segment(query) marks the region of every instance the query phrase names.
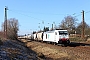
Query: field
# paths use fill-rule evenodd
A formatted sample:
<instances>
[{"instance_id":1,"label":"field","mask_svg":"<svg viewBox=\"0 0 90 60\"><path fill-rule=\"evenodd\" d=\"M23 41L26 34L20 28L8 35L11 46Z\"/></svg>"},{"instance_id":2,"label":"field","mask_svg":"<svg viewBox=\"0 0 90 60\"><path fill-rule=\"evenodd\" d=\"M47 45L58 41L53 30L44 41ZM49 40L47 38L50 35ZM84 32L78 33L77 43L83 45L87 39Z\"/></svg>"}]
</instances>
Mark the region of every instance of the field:
<instances>
[{"instance_id":1,"label":"field","mask_svg":"<svg viewBox=\"0 0 90 60\"><path fill-rule=\"evenodd\" d=\"M63 47L59 45L55 45L44 43L32 41L28 42L25 40L26 41L22 40L25 42L25 45L34 51L38 53L40 53L44 55L46 57L43 57L47 60L49 59L50 60L89 60L90 58L90 45L86 43L79 43L71 42L73 43L69 46L65 47Z\"/></svg>"}]
</instances>

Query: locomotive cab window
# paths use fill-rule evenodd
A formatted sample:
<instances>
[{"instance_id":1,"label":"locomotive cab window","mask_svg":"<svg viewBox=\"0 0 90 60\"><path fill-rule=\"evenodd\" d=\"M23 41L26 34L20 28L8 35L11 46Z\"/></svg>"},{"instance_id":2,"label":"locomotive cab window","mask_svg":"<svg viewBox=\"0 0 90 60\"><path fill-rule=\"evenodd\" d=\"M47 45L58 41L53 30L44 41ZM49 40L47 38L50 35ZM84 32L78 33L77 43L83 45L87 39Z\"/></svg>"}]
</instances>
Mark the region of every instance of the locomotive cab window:
<instances>
[{"instance_id":1,"label":"locomotive cab window","mask_svg":"<svg viewBox=\"0 0 90 60\"><path fill-rule=\"evenodd\" d=\"M63 35L61 34L67 35L69 33L66 31L59 31L59 35Z\"/></svg>"}]
</instances>

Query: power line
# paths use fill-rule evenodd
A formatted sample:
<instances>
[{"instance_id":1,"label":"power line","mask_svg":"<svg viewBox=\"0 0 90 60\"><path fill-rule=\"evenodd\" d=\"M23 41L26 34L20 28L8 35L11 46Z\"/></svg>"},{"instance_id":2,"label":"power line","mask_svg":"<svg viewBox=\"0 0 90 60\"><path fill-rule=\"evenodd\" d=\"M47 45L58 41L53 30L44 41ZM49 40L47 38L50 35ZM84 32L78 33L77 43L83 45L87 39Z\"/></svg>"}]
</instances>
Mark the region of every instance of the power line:
<instances>
[{"instance_id":1,"label":"power line","mask_svg":"<svg viewBox=\"0 0 90 60\"><path fill-rule=\"evenodd\" d=\"M34 19L40 20L41 21L43 19L40 19L33 17L29 15L24 14L19 12L14 12L16 11L9 10L9 11L20 14L24 16L30 17Z\"/></svg>"},{"instance_id":2,"label":"power line","mask_svg":"<svg viewBox=\"0 0 90 60\"><path fill-rule=\"evenodd\" d=\"M79 12L81 13L75 16L73 17L77 17L83 15L81 14L83 12ZM86 11L88 12L84 12L84 14L90 13L90 11ZM71 15L73 15L77 14L75 13L73 14Z\"/></svg>"},{"instance_id":3,"label":"power line","mask_svg":"<svg viewBox=\"0 0 90 60\"><path fill-rule=\"evenodd\" d=\"M79 14L74 17L82 16L81 15L81 14Z\"/></svg>"},{"instance_id":4,"label":"power line","mask_svg":"<svg viewBox=\"0 0 90 60\"><path fill-rule=\"evenodd\" d=\"M47 13L35 12L31 12L29 13L41 14L52 15L71 15L69 14L64 14L52 13ZM27 11L17 10L13 10L15 11L20 11L25 12ZM79 14L75 16L80 16L82 14ZM90 11L88 11L84 13L89 13ZM72 15L76 14L75 12L74 14L70 14ZM8 10L11 11L12 11L12 10ZM80 11L80 13L81 13L81 12ZM25 14L24 13L24 15L25 15Z\"/></svg>"},{"instance_id":5,"label":"power line","mask_svg":"<svg viewBox=\"0 0 90 60\"><path fill-rule=\"evenodd\" d=\"M44 21L45 20L39 19L39 18L36 18L29 15L23 14L23 13L17 12L9 9L9 11L14 12L28 17L30 17L34 19L37 19L37 20ZM70 15L76 15L76 16L73 17L78 17L78 16L81 16L82 15L80 11L80 14L76 15L76 13ZM51 15L67 15L67 14L53 14L53 13L49 13L49 14L51 14ZM87 14L87 13L90 13L90 11L88 11L83 14ZM46 14L46 13L39 13L39 14ZM18 11L18 10L17 10ZM31 12L32 13L32 12ZM48 13L47 13L48 14ZM69 15L69 14L68 15Z\"/></svg>"},{"instance_id":6,"label":"power line","mask_svg":"<svg viewBox=\"0 0 90 60\"><path fill-rule=\"evenodd\" d=\"M43 20L38 18L36 18L29 15L23 14L24 13L16 12L16 11L19 11L19 10L16 10L16 11L14 10L15 11L9 9L9 11L11 11L28 17L30 17L34 19L37 19L37 20ZM56 13L56 14L53 13L40 13L40 12L30 12L30 13L35 13L35 14L45 14L45 15L70 15L70 14L58 14ZM80 14L77 15L73 17L77 17L82 15L80 11ZM84 13L89 13L90 11L88 11ZM77 13L71 14L71 15L75 15ZM20 10L20 11L22 11Z\"/></svg>"},{"instance_id":7,"label":"power line","mask_svg":"<svg viewBox=\"0 0 90 60\"><path fill-rule=\"evenodd\" d=\"M48 13L36 12L29 12L27 13L39 14L50 15L66 15L68 14L64 14L54 13ZM17 10L13 10L15 11L26 12L28 11Z\"/></svg>"},{"instance_id":8,"label":"power line","mask_svg":"<svg viewBox=\"0 0 90 60\"><path fill-rule=\"evenodd\" d=\"M86 11L88 12L84 12L86 13L90 13L90 11Z\"/></svg>"}]
</instances>

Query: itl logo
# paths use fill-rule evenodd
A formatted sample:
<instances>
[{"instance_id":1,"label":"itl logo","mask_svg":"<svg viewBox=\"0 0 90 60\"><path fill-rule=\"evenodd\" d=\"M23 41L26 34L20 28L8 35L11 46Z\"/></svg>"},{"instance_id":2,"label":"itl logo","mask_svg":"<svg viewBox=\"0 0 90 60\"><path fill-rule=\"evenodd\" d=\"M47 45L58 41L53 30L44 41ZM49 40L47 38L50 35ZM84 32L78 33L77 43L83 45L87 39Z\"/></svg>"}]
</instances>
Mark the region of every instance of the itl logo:
<instances>
[{"instance_id":1,"label":"itl logo","mask_svg":"<svg viewBox=\"0 0 90 60\"><path fill-rule=\"evenodd\" d=\"M50 37L49 33L48 35L48 39Z\"/></svg>"}]
</instances>

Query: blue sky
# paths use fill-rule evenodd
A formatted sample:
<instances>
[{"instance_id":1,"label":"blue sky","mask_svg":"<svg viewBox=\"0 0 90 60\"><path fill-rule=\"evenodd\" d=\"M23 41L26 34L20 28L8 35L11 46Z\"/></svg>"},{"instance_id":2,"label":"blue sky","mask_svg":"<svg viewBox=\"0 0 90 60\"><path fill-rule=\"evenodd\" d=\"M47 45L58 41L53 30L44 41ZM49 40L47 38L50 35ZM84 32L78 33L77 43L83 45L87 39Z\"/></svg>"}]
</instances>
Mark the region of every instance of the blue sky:
<instances>
[{"instance_id":1,"label":"blue sky","mask_svg":"<svg viewBox=\"0 0 90 60\"><path fill-rule=\"evenodd\" d=\"M4 10L5 6L7 6L9 10L7 12L8 17L7 15L8 20L10 18L14 18L18 19L20 27L19 25L19 34L28 34L33 31L37 31L41 29L43 29L44 26L49 27L51 28L51 24L54 22L56 23L54 24L58 26L64 18L64 17L69 15L76 16L78 17L75 17L79 20L77 21L78 23L82 21L82 17L81 13L83 9L85 12L85 22L90 25L89 22L90 24L90 0L0 0L0 28L1 30L1 25L4 21ZM44 24L41 22L44 21ZM72 14L76 13L75 14L75 15ZM40 28L37 27L40 26ZM77 16L78 15L80 16Z\"/></svg>"}]
</instances>

